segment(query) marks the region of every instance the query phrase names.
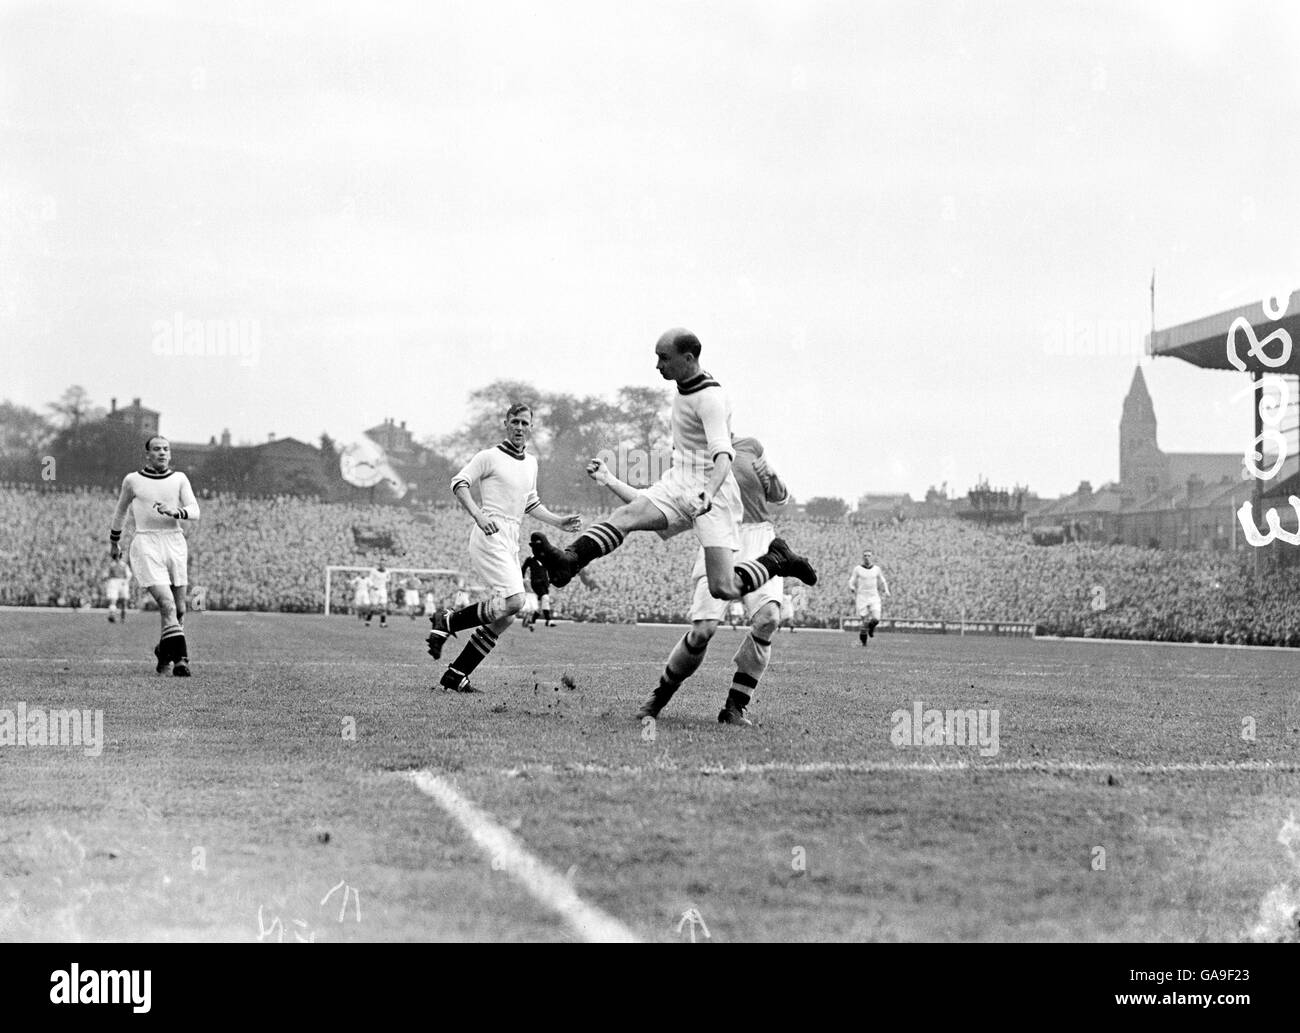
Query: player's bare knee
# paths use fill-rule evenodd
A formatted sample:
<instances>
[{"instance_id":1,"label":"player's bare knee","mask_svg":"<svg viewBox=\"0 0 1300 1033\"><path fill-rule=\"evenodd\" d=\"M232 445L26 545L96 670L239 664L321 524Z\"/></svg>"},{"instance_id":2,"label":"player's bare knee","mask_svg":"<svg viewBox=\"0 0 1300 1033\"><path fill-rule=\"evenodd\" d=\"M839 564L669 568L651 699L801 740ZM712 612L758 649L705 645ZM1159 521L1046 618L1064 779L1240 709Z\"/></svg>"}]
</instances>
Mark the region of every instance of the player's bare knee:
<instances>
[{"instance_id":1,"label":"player's bare knee","mask_svg":"<svg viewBox=\"0 0 1300 1033\"><path fill-rule=\"evenodd\" d=\"M711 573L708 578L708 585L711 596L717 599L730 600L740 599L743 593L729 570L725 576L716 576Z\"/></svg>"},{"instance_id":2,"label":"player's bare knee","mask_svg":"<svg viewBox=\"0 0 1300 1033\"><path fill-rule=\"evenodd\" d=\"M525 596L522 594L517 594L506 597L501 604L502 617L508 616L512 617L518 614L523 608Z\"/></svg>"},{"instance_id":3,"label":"player's bare knee","mask_svg":"<svg viewBox=\"0 0 1300 1033\"><path fill-rule=\"evenodd\" d=\"M703 620L694 622L688 635L691 645L696 647L707 645L717 630L718 622L711 620Z\"/></svg>"},{"instance_id":4,"label":"player's bare knee","mask_svg":"<svg viewBox=\"0 0 1300 1033\"><path fill-rule=\"evenodd\" d=\"M779 611L774 603L765 604L754 616L751 625L753 633L758 637L764 639L770 639L775 633L779 624Z\"/></svg>"}]
</instances>

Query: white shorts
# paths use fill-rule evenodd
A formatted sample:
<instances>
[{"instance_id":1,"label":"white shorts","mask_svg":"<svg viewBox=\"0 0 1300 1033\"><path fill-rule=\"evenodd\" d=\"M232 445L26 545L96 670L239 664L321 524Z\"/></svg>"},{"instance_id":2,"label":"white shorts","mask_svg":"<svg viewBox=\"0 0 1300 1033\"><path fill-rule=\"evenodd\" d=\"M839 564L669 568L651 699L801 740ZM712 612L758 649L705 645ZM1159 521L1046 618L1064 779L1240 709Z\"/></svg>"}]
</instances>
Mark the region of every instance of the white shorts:
<instances>
[{"instance_id":1,"label":"white shorts","mask_svg":"<svg viewBox=\"0 0 1300 1033\"><path fill-rule=\"evenodd\" d=\"M703 550L698 553L693 575L696 587L690 616L692 621L703 620L723 621L728 611L728 601L715 598L710 594L705 567ZM737 560L752 560L764 555L776 534L771 523L764 522L755 524L739 524L740 547ZM781 603L784 596L782 578L776 576L742 598L746 619L751 619L760 608L770 602Z\"/></svg>"},{"instance_id":2,"label":"white shorts","mask_svg":"<svg viewBox=\"0 0 1300 1033\"><path fill-rule=\"evenodd\" d=\"M353 606L357 608L369 607L369 595L368 591L362 590L354 593Z\"/></svg>"},{"instance_id":3,"label":"white shorts","mask_svg":"<svg viewBox=\"0 0 1300 1033\"><path fill-rule=\"evenodd\" d=\"M188 553L186 539L180 531L149 532L136 532L130 548L130 565L140 586L145 589L155 586L184 586L188 584L187 569Z\"/></svg>"},{"instance_id":4,"label":"white shorts","mask_svg":"<svg viewBox=\"0 0 1300 1033\"><path fill-rule=\"evenodd\" d=\"M879 620L881 616L881 599L877 597L872 599L858 599L857 604L858 617L865 619L870 619Z\"/></svg>"},{"instance_id":5,"label":"white shorts","mask_svg":"<svg viewBox=\"0 0 1300 1033\"><path fill-rule=\"evenodd\" d=\"M382 607L386 608L388 604L388 594L386 591L380 592L372 589L370 596L370 601L369 605L373 607Z\"/></svg>"},{"instance_id":6,"label":"white shorts","mask_svg":"<svg viewBox=\"0 0 1300 1033\"><path fill-rule=\"evenodd\" d=\"M420 594L418 590L408 589L403 589L403 605L407 607L418 607L420 604Z\"/></svg>"},{"instance_id":7,"label":"white shorts","mask_svg":"<svg viewBox=\"0 0 1300 1033\"><path fill-rule=\"evenodd\" d=\"M525 593L518 555L519 523L495 516L498 529L493 535L485 535L476 524L472 527L469 537L469 553L476 573L491 594L508 596Z\"/></svg>"},{"instance_id":8,"label":"white shorts","mask_svg":"<svg viewBox=\"0 0 1300 1033\"><path fill-rule=\"evenodd\" d=\"M523 609L521 612L526 614L536 612L540 609L538 596L531 591L526 591L525 596Z\"/></svg>"},{"instance_id":9,"label":"white shorts","mask_svg":"<svg viewBox=\"0 0 1300 1033\"><path fill-rule=\"evenodd\" d=\"M105 592L107 601L110 605L120 599L125 600L129 599L128 590L128 580L123 578L113 578L107 580L105 584Z\"/></svg>"},{"instance_id":10,"label":"white shorts","mask_svg":"<svg viewBox=\"0 0 1300 1033\"><path fill-rule=\"evenodd\" d=\"M698 496L708 485L709 477L688 476L675 465L657 482L640 494L652 502L668 519L668 528L655 532L666 540L693 526L701 547L721 547L735 550L739 548L738 528L744 515L739 488L733 474L729 473L714 499L711 509L703 515L692 518L690 514Z\"/></svg>"}]
</instances>

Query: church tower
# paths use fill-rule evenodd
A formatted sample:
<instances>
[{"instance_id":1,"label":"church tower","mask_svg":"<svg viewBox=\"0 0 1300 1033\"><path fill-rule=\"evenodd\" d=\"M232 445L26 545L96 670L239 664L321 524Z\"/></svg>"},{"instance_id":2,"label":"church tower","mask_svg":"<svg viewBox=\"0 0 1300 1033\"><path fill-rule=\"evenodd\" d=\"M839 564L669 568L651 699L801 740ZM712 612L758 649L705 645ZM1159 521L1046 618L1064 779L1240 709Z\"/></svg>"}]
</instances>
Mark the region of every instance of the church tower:
<instances>
[{"instance_id":1,"label":"church tower","mask_svg":"<svg viewBox=\"0 0 1300 1033\"><path fill-rule=\"evenodd\" d=\"M1140 365L1135 370L1128 394L1125 399L1120 424L1120 482L1123 489L1141 497L1165 486L1167 476L1166 458L1157 445L1157 422L1152 403Z\"/></svg>"}]
</instances>

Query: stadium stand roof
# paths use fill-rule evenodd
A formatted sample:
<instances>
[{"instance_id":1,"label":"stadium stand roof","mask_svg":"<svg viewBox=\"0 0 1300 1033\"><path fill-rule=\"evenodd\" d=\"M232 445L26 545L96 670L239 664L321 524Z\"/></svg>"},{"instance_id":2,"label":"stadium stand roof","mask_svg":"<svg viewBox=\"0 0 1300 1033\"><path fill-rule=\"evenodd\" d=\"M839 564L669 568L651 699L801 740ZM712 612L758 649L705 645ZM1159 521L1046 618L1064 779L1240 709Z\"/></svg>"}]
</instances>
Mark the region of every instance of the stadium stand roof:
<instances>
[{"instance_id":1,"label":"stadium stand roof","mask_svg":"<svg viewBox=\"0 0 1300 1033\"><path fill-rule=\"evenodd\" d=\"M1158 357L1175 357L1205 369L1236 370L1228 357L1227 338L1229 329L1238 317L1246 319L1260 341L1278 329L1285 329L1294 341L1300 334L1300 305L1290 306L1280 320L1270 320L1265 313L1262 300L1155 332L1146 336L1146 354ZM1300 374L1300 347L1294 348L1288 363L1272 369L1249 354L1250 337L1242 330L1235 335L1236 352L1249 371ZM1276 357L1281 342L1276 341L1267 347L1266 354Z\"/></svg>"}]
</instances>

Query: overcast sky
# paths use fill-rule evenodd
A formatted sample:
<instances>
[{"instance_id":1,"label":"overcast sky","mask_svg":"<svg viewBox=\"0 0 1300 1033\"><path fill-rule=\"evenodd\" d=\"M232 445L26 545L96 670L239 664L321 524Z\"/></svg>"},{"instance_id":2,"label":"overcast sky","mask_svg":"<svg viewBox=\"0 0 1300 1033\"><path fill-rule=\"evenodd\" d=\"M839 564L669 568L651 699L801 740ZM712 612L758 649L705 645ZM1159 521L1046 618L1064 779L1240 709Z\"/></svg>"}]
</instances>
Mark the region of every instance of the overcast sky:
<instances>
[{"instance_id":1,"label":"overcast sky","mask_svg":"<svg viewBox=\"0 0 1300 1033\"><path fill-rule=\"evenodd\" d=\"M1284 3L563 3L167 3L3 4L0 25L0 396L39 409L77 382L100 404L141 396L174 440L206 440L228 426L235 439L346 437L391 415L423 437L455 428L470 389L506 376L548 389L611 396L622 384L659 385L652 348L661 330L683 324L703 340L703 364L732 394L736 432L758 435L797 496L971 487L979 476L1052 495L1118 477L1118 417L1136 362L1143 361L1166 451L1242 451L1250 437L1250 410L1238 377L1140 357L1155 266L1157 323L1164 327L1299 285L1300 11ZM245 357L163 355L175 321L243 321ZM1110 355L1061 355L1064 338L1106 341Z\"/></svg>"}]
</instances>

